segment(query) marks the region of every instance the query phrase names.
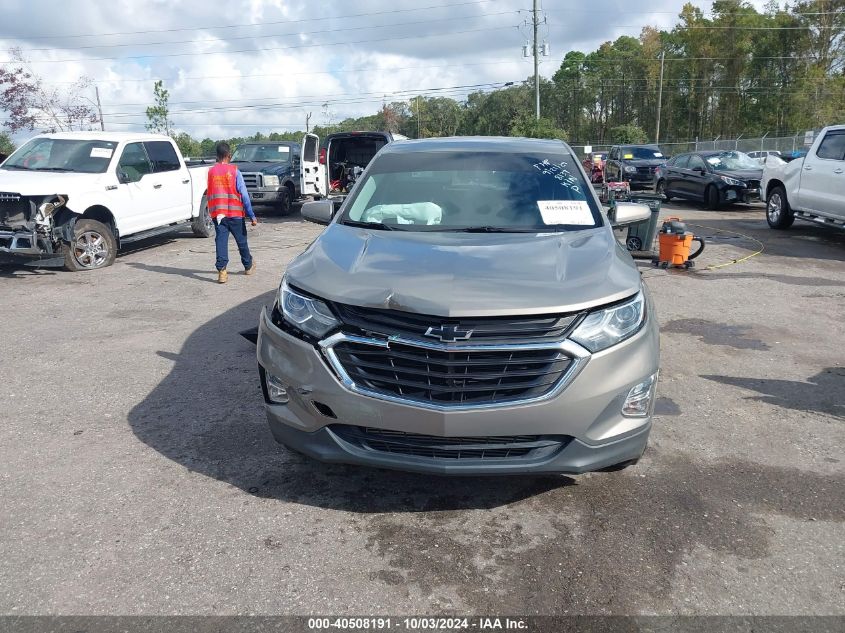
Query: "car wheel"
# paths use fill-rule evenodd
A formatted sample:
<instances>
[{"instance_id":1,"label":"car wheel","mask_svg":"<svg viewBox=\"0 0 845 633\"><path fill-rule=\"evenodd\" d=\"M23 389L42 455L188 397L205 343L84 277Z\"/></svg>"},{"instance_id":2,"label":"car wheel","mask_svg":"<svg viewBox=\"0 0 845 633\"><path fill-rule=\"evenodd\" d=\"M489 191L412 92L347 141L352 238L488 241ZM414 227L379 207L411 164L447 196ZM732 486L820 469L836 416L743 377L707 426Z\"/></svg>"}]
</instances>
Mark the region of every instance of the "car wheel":
<instances>
[{"instance_id":1,"label":"car wheel","mask_svg":"<svg viewBox=\"0 0 845 633\"><path fill-rule=\"evenodd\" d=\"M117 245L115 237L111 229L103 223L89 219L80 219L75 224L71 243L65 247L65 267L69 270L75 272L102 268L112 265L116 259Z\"/></svg>"},{"instance_id":2,"label":"car wheel","mask_svg":"<svg viewBox=\"0 0 845 633\"><path fill-rule=\"evenodd\" d=\"M772 228L781 230L789 228L794 222L794 214L790 208L787 199L785 189L781 186L777 186L773 188L768 197L766 209L766 217L768 225Z\"/></svg>"},{"instance_id":3,"label":"car wheel","mask_svg":"<svg viewBox=\"0 0 845 633\"><path fill-rule=\"evenodd\" d=\"M191 224L191 228L194 235L206 238L211 237L215 234L214 221L209 212L206 197L203 195L200 211L197 217L192 219Z\"/></svg>"},{"instance_id":4,"label":"car wheel","mask_svg":"<svg viewBox=\"0 0 845 633\"><path fill-rule=\"evenodd\" d=\"M293 204L293 190L288 186L284 186L280 201L277 207L278 213L281 216L287 216L292 212Z\"/></svg>"},{"instance_id":5,"label":"car wheel","mask_svg":"<svg viewBox=\"0 0 845 633\"><path fill-rule=\"evenodd\" d=\"M721 201L720 200L720 195L718 189L713 185L709 185L705 191L704 197L707 208L711 210L715 210L719 209Z\"/></svg>"},{"instance_id":6,"label":"car wheel","mask_svg":"<svg viewBox=\"0 0 845 633\"><path fill-rule=\"evenodd\" d=\"M667 194L666 189L666 185L665 180L662 179L657 182L656 193L662 196L665 202L671 201L671 196Z\"/></svg>"}]
</instances>

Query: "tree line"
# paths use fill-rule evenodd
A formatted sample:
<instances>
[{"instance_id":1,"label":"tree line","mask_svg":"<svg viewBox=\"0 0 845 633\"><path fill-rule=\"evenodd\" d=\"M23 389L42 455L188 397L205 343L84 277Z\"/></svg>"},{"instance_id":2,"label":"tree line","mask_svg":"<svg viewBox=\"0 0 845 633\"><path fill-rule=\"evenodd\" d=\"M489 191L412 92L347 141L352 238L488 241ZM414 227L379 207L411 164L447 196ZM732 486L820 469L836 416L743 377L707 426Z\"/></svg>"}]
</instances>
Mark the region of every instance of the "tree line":
<instances>
[{"instance_id":1,"label":"tree line","mask_svg":"<svg viewBox=\"0 0 845 633\"><path fill-rule=\"evenodd\" d=\"M534 118L533 78L500 89L472 93L463 102L447 97L419 96L409 100L386 103L372 115L345 119L334 125L315 126L313 131L322 137L330 132L357 130L386 130L413 138L456 135L512 135L560 139L593 144L653 140L656 134L662 56L663 75L660 140L666 142L746 136L785 135L845 121L845 0L798 0L784 7L773 0L760 12L744 0L715 0L708 12L689 2L683 7L676 27L667 31L645 27L638 37L622 36L590 52L569 50L551 79L540 78L541 119ZM31 105L38 106L40 80L23 67L0 70L0 109L7 112L6 128L13 132L25 128L33 129L46 116L49 125L92 125L96 120L90 108L76 108L65 99L57 113L36 115ZM172 134L186 156L212 155L217 139L196 139L169 120L168 95L161 81L155 83L154 105L147 109L148 129ZM251 136L226 139L233 146L248 140L302 140L302 131L265 131ZM30 88L22 92L8 91L14 81Z\"/></svg>"}]
</instances>

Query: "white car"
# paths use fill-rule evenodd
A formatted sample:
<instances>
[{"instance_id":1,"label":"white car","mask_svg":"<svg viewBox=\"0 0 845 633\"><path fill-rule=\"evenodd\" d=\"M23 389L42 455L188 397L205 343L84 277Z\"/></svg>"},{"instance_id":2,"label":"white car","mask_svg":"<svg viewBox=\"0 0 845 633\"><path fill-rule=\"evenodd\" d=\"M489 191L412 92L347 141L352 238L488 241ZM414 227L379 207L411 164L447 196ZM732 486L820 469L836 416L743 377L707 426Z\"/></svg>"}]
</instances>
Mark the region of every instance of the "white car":
<instances>
[{"instance_id":1,"label":"white car","mask_svg":"<svg viewBox=\"0 0 845 633\"><path fill-rule=\"evenodd\" d=\"M111 265L121 245L184 227L190 227L196 235L209 238L215 233L205 200L208 164L188 168L173 140L166 136L142 133L70 132L37 136L23 145L0 165L0 253L43 265L62 265L73 271L96 269Z\"/></svg>"},{"instance_id":2,"label":"white car","mask_svg":"<svg viewBox=\"0 0 845 633\"><path fill-rule=\"evenodd\" d=\"M769 160L764 167L761 187L767 206L766 215L769 226L776 229L787 229L798 218L829 226L845 228L845 125L825 127L818 135L805 157L778 164Z\"/></svg>"}]
</instances>

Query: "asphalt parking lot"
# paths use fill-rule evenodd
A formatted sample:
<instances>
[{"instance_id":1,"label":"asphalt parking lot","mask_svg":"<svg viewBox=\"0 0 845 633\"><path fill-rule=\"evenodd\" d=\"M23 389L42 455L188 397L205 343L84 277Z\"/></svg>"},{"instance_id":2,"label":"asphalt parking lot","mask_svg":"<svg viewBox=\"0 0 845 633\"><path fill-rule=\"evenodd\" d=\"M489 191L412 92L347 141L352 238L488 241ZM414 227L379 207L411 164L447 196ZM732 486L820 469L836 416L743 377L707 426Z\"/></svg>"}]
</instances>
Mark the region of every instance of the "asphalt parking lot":
<instances>
[{"instance_id":1,"label":"asphalt parking lot","mask_svg":"<svg viewBox=\"0 0 845 633\"><path fill-rule=\"evenodd\" d=\"M226 286L215 284L213 242L184 235L150 240L122 254L109 269L84 274L0 266L2 440L0 444L0 614L380 614L415 613L598 614L845 614L845 234L799 223L784 233L767 229L761 205L717 211L668 203L662 215L680 215L711 240L694 271L642 270L657 302L662 331L662 366L656 422L648 452L636 467L582 476L450 479L315 463L274 444L264 419L253 345L238 333L254 326L261 306L271 301L284 267L321 229L294 218L268 220L249 234L259 270L252 278L232 273ZM750 260L706 271L759 250L758 239L766 250Z\"/></svg>"}]
</instances>

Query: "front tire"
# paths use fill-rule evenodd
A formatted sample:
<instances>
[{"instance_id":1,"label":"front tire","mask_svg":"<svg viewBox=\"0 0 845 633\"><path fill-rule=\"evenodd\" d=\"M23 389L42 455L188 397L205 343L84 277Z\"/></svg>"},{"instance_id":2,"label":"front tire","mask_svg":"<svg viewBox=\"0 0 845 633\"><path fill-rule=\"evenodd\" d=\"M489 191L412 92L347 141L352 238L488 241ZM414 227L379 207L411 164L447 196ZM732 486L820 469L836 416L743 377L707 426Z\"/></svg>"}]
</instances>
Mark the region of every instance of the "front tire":
<instances>
[{"instance_id":1,"label":"front tire","mask_svg":"<svg viewBox=\"0 0 845 633\"><path fill-rule=\"evenodd\" d=\"M665 202L670 202L672 198L666 191L666 185L665 180L662 179L658 181L656 188L656 193L662 196Z\"/></svg>"},{"instance_id":2,"label":"front tire","mask_svg":"<svg viewBox=\"0 0 845 633\"><path fill-rule=\"evenodd\" d=\"M795 218L794 214L789 206L785 190L782 186L777 186L773 188L768 197L766 209L766 217L768 225L773 229L784 230L792 226Z\"/></svg>"},{"instance_id":3,"label":"front tire","mask_svg":"<svg viewBox=\"0 0 845 633\"><path fill-rule=\"evenodd\" d=\"M713 185L709 185L705 191L704 197L707 208L711 210L718 210L721 203L720 198L720 194L717 188Z\"/></svg>"},{"instance_id":4,"label":"front tire","mask_svg":"<svg viewBox=\"0 0 845 633\"><path fill-rule=\"evenodd\" d=\"M65 249L65 267L70 271L76 272L104 268L113 264L115 260L117 251L117 242L111 229L103 223L89 219L80 219L75 223L72 241Z\"/></svg>"},{"instance_id":5,"label":"front tire","mask_svg":"<svg viewBox=\"0 0 845 633\"><path fill-rule=\"evenodd\" d=\"M292 189L284 185L281 198L277 208L279 215L284 217L290 215L293 209L293 203L294 195Z\"/></svg>"},{"instance_id":6,"label":"front tire","mask_svg":"<svg viewBox=\"0 0 845 633\"><path fill-rule=\"evenodd\" d=\"M214 221L209 212L206 198L204 195L201 202L200 212L197 217L192 219L191 224L191 228L194 235L199 237L208 238L214 236L215 232L214 225Z\"/></svg>"}]
</instances>

